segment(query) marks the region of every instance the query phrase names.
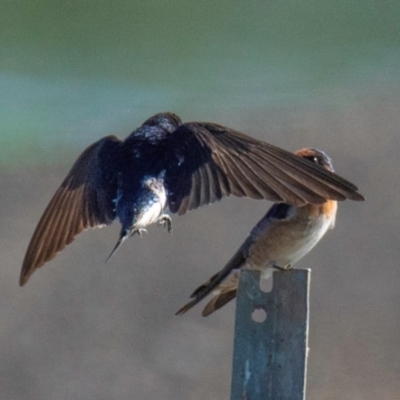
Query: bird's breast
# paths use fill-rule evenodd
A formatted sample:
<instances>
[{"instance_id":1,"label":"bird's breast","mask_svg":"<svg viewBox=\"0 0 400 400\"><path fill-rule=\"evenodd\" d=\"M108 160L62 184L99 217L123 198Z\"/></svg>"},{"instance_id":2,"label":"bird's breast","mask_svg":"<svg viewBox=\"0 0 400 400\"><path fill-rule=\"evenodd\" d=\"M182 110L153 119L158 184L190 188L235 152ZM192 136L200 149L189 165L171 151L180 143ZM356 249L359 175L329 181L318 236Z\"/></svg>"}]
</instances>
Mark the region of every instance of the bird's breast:
<instances>
[{"instance_id":1,"label":"bird's breast","mask_svg":"<svg viewBox=\"0 0 400 400\"><path fill-rule=\"evenodd\" d=\"M154 177L145 177L143 180L143 190L137 205L136 216L135 220L133 224L135 228L145 227L157 221L165 208L167 197L163 179L162 176Z\"/></svg>"},{"instance_id":2,"label":"bird's breast","mask_svg":"<svg viewBox=\"0 0 400 400\"><path fill-rule=\"evenodd\" d=\"M329 201L321 205L309 205L299 208L295 208L290 218L282 220L272 220L260 225L264 228L258 231L249 249L249 268L260 269L274 265L284 267L292 265L298 261L311 250L334 223L336 212L336 202Z\"/></svg>"},{"instance_id":3,"label":"bird's breast","mask_svg":"<svg viewBox=\"0 0 400 400\"><path fill-rule=\"evenodd\" d=\"M117 197L115 201L117 214L124 229L133 230L143 228L157 221L166 206L167 197L164 185L164 172L162 171L156 174L150 173L135 174L133 170L131 176L126 173L120 177Z\"/></svg>"},{"instance_id":4,"label":"bird's breast","mask_svg":"<svg viewBox=\"0 0 400 400\"><path fill-rule=\"evenodd\" d=\"M143 228L147 226L156 222L162 213L164 207L160 201L150 203L147 207L143 207L143 209L137 215L136 221L134 221L133 225L135 229Z\"/></svg>"}]
</instances>

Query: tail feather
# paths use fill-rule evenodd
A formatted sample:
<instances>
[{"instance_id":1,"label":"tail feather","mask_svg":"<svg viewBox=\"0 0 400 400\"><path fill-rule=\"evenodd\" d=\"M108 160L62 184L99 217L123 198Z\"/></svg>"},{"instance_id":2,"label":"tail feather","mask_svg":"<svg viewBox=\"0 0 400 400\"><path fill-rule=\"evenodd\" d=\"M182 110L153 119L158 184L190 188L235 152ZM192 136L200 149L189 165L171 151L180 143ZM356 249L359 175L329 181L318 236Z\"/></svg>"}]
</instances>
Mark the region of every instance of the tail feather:
<instances>
[{"instance_id":1,"label":"tail feather","mask_svg":"<svg viewBox=\"0 0 400 400\"><path fill-rule=\"evenodd\" d=\"M217 279L217 276L221 273L219 272L210 277L205 283L204 283L197 288L190 296L190 298L194 298L195 297L200 293L206 289L211 283Z\"/></svg>"},{"instance_id":2,"label":"tail feather","mask_svg":"<svg viewBox=\"0 0 400 400\"><path fill-rule=\"evenodd\" d=\"M116 244L110 254L107 258L105 262L106 262L110 259L120 246L125 240L129 235L128 231L124 229L125 230L121 230L119 238Z\"/></svg>"},{"instance_id":3,"label":"tail feather","mask_svg":"<svg viewBox=\"0 0 400 400\"><path fill-rule=\"evenodd\" d=\"M223 291L219 294L213 297L205 307L202 312L202 316L206 317L223 306L236 297L237 291L237 287L227 290Z\"/></svg>"},{"instance_id":4,"label":"tail feather","mask_svg":"<svg viewBox=\"0 0 400 400\"><path fill-rule=\"evenodd\" d=\"M216 288L230 275L232 271L241 268L246 261L247 257L240 248L239 250L226 265L223 269L214 275L207 281L196 289L191 296L193 299L180 309L176 313L175 315L182 315L198 303L209 294ZM235 296L231 297L234 298Z\"/></svg>"}]
</instances>

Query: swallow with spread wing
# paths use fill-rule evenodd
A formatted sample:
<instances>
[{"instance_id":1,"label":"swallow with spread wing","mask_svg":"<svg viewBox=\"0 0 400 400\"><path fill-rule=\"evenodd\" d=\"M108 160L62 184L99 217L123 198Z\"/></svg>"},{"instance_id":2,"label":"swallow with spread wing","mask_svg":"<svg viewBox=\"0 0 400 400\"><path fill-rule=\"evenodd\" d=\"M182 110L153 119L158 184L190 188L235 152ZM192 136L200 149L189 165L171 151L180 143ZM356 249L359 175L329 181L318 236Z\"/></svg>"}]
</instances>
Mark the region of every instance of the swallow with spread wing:
<instances>
[{"instance_id":1,"label":"swallow with spread wing","mask_svg":"<svg viewBox=\"0 0 400 400\"><path fill-rule=\"evenodd\" d=\"M188 211L231 195L282 202L298 206L324 203L327 199L340 200L364 200L356 186L335 174L296 155L228 128L212 123L194 122L182 123L179 117L171 113L159 113L148 119L124 140L114 136L106 136L88 147L79 157L46 208L35 230L24 259L20 277L20 286L24 285L35 270L53 258L83 230L88 228L109 225L117 216L122 226L119 237L112 254L126 238L136 233L141 233L148 225L157 222L167 227L171 232L171 220L165 210L182 215Z\"/></svg>"},{"instance_id":2,"label":"swallow with spread wing","mask_svg":"<svg viewBox=\"0 0 400 400\"><path fill-rule=\"evenodd\" d=\"M337 201L329 200L321 204L308 204L299 206L282 203L274 204L265 215L252 230L248 237L228 263L217 273L193 292L192 297L193 299L178 311L177 315L182 315L212 292L213 296L202 312L203 317L209 315L236 297L240 270L244 269L257 270L261 271L261 279L269 278L274 270L283 270L289 268L311 250L328 230L334 227L335 218L337 209ZM333 171L331 160L324 152L313 149L303 149L296 152L296 155L301 157L305 160L313 162L329 171Z\"/></svg>"}]
</instances>

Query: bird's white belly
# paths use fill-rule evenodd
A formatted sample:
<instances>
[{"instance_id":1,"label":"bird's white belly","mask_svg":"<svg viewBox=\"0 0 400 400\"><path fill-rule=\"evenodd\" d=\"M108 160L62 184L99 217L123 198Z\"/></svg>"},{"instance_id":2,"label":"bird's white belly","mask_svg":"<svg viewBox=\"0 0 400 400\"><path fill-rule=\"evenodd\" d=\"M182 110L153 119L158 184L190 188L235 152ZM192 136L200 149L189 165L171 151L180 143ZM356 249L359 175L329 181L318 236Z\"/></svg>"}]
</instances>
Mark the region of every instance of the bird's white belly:
<instances>
[{"instance_id":1,"label":"bird's white belly","mask_svg":"<svg viewBox=\"0 0 400 400\"><path fill-rule=\"evenodd\" d=\"M135 225L136 225L137 228L145 227L156 222L162 213L164 207L163 207L161 203L155 203L149 207L138 219Z\"/></svg>"},{"instance_id":2,"label":"bird's white belly","mask_svg":"<svg viewBox=\"0 0 400 400\"><path fill-rule=\"evenodd\" d=\"M264 243L260 242L254 245L252 249L252 261L246 267L252 269L257 269L262 271L262 277L265 278L271 276L273 266L275 265L284 268L294 264L302 258L313 248L332 225L334 220L333 218L328 218L324 216L320 216L306 227L300 225L298 230L292 228L281 235L267 237Z\"/></svg>"},{"instance_id":3,"label":"bird's white belly","mask_svg":"<svg viewBox=\"0 0 400 400\"><path fill-rule=\"evenodd\" d=\"M298 243L294 243L293 248L285 254L282 254L281 262L285 265L291 265L295 263L305 256L319 241L329 228L330 223L325 217L321 217L322 221L318 223L316 227L312 229L302 238L298 240Z\"/></svg>"},{"instance_id":4,"label":"bird's white belly","mask_svg":"<svg viewBox=\"0 0 400 400\"><path fill-rule=\"evenodd\" d=\"M162 214L165 207L167 198L165 189L162 181L152 178L145 182L145 183L149 188L156 196L157 200L147 207L145 211L139 216L134 227L138 228L145 227L156 222Z\"/></svg>"}]
</instances>

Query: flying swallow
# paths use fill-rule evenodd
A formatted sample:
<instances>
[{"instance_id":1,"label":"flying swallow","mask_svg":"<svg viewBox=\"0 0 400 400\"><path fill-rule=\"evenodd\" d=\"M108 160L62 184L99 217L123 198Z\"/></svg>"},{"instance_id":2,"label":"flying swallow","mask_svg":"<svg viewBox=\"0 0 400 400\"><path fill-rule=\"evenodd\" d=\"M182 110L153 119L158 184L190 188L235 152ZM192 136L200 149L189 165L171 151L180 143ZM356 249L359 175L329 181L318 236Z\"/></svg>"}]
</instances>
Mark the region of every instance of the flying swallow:
<instances>
[{"instance_id":1,"label":"flying swallow","mask_svg":"<svg viewBox=\"0 0 400 400\"><path fill-rule=\"evenodd\" d=\"M125 239L136 233L141 233L148 225L157 222L167 227L170 232L173 224L165 209L183 216L187 211L232 195L282 202L298 206L324 203L327 199L342 200L346 199L364 200L356 186L335 174L291 153L231 129L212 123L194 122L182 123L179 117L172 113L159 113L148 119L124 140L112 135L104 137L87 148L79 157L46 208L35 230L24 259L20 277L20 286L24 285L35 270L53 258L84 229L108 225L117 217L122 225L118 241L111 255Z\"/></svg>"},{"instance_id":2,"label":"flying swallow","mask_svg":"<svg viewBox=\"0 0 400 400\"><path fill-rule=\"evenodd\" d=\"M241 269L257 270L261 272L261 279L268 279L274 270L284 270L292 266L312 249L329 229L334 227L337 208L337 201L329 200L321 204L308 204L301 206L292 205L285 203L275 203L253 229L245 241L226 265L206 282L195 290L191 296L192 300L179 310L176 314L180 315L186 312L212 292L213 296L202 312L202 316L207 316L215 311L236 297L239 279L239 274ZM296 152L295 154L320 166L329 171L333 171L331 160L324 152L313 149L303 149Z\"/></svg>"}]
</instances>

